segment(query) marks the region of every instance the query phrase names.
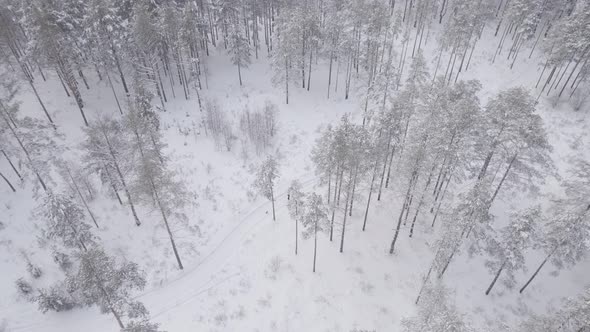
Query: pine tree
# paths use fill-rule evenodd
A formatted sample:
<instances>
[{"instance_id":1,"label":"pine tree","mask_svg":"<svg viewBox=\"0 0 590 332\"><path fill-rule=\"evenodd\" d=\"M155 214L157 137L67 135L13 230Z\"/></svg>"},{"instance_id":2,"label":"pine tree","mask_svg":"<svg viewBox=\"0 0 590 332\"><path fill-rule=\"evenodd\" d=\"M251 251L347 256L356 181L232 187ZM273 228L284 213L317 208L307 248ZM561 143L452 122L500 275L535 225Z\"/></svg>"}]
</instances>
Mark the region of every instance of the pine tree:
<instances>
[{"instance_id":1,"label":"pine tree","mask_svg":"<svg viewBox=\"0 0 590 332\"><path fill-rule=\"evenodd\" d=\"M301 221L304 230L303 235L307 238L313 235L314 239L313 273L316 271L317 247L317 236L318 232L323 233L328 231L328 224L327 211L323 203L321 196L311 192L307 197L304 208L304 215Z\"/></svg>"},{"instance_id":2,"label":"pine tree","mask_svg":"<svg viewBox=\"0 0 590 332\"><path fill-rule=\"evenodd\" d=\"M404 332L466 332L475 330L469 324L465 322L463 315L459 313L457 308L450 300L449 290L443 285L439 283L431 286L426 289L424 293L423 300L419 303L417 316L403 319L402 324Z\"/></svg>"},{"instance_id":3,"label":"pine tree","mask_svg":"<svg viewBox=\"0 0 590 332\"><path fill-rule=\"evenodd\" d=\"M485 294L488 295L501 275L503 275L504 283L511 289L515 284L515 272L524 268L525 264L525 259L524 255L527 249L531 248L538 238L537 229L537 225L542 218L540 208L537 206L511 215L510 222L506 227L502 229L498 240L493 242L488 248L493 258L487 261L486 265L495 275Z\"/></svg>"},{"instance_id":4,"label":"pine tree","mask_svg":"<svg viewBox=\"0 0 590 332\"><path fill-rule=\"evenodd\" d=\"M584 161L578 161L572 173L576 178L566 181L564 185L567 197L556 201L550 217L545 225L539 246L546 254L544 259L520 290L520 294L527 288L547 262L550 262L559 269L572 266L584 258L589 251L590 227L590 203L588 199L590 195L588 191L590 180L590 164Z\"/></svg>"},{"instance_id":5,"label":"pine tree","mask_svg":"<svg viewBox=\"0 0 590 332\"><path fill-rule=\"evenodd\" d=\"M111 174L115 174L117 180L123 188L127 198L127 203L131 209L135 222L138 227L141 223L136 212L134 203L128 181L125 175L130 167L133 160L133 155L129 155L132 151L129 137L120 123L107 117L97 119L93 125L85 129L86 137L86 141L82 143L82 148L85 153L84 160L86 167L96 172L107 171L111 181L115 181Z\"/></svg>"},{"instance_id":6,"label":"pine tree","mask_svg":"<svg viewBox=\"0 0 590 332\"><path fill-rule=\"evenodd\" d=\"M19 106L17 103L7 104L2 100L0 100L0 139L1 137L0 148L4 155L8 160L16 174L20 177L21 176L10 160L6 151L11 154L16 152L21 153L24 157L25 163L28 169L36 179L35 186L35 193L41 187L45 193L48 191L48 184L52 183L51 173L54 156L60 152L55 139L60 136L54 131L52 126L47 125L38 120L28 117L19 117Z\"/></svg>"},{"instance_id":7,"label":"pine tree","mask_svg":"<svg viewBox=\"0 0 590 332\"><path fill-rule=\"evenodd\" d=\"M146 283L144 274L135 263L130 262L118 263L115 259L104 252L101 248L96 247L76 253L79 264L77 272L67 277L66 282L69 287L79 290L86 305L98 305L102 313L113 313L120 327L124 330L123 317L131 319L144 318L149 314L141 302L133 301L130 293L135 290L142 290Z\"/></svg>"},{"instance_id":8,"label":"pine tree","mask_svg":"<svg viewBox=\"0 0 590 332\"><path fill-rule=\"evenodd\" d=\"M275 198L274 191L276 180L279 176L277 160L270 154L260 166L259 166L254 184L254 186L258 191L261 194L266 198L271 201L272 205L272 209L273 221L276 221L275 210Z\"/></svg>"},{"instance_id":9,"label":"pine tree","mask_svg":"<svg viewBox=\"0 0 590 332\"><path fill-rule=\"evenodd\" d=\"M174 174L167 168L165 159L162 152L163 146L158 129L159 122L156 114L142 107L141 103L136 98L136 104L130 103L129 109L124 118L125 129L129 132L131 150L140 157L135 168L135 173L130 186L136 197L142 197L148 201L153 202L160 213L170 240L171 244L179 269L183 270L183 266L169 221L171 215L177 216L182 221L187 221L182 209L187 202L187 194L184 185L174 179Z\"/></svg>"},{"instance_id":10,"label":"pine tree","mask_svg":"<svg viewBox=\"0 0 590 332\"><path fill-rule=\"evenodd\" d=\"M295 255L297 255L298 249L298 239L299 231L298 226L300 221L302 217L305 213L304 211L305 195L302 191L301 183L297 180L293 180L287 192L288 196L288 207L291 218L295 220Z\"/></svg>"},{"instance_id":11,"label":"pine tree","mask_svg":"<svg viewBox=\"0 0 590 332\"><path fill-rule=\"evenodd\" d=\"M48 193L38 208L36 209L35 214L39 219L43 220L42 237L44 240L56 241L67 248L85 250L96 244L96 238L91 232L91 226L86 223L83 211L68 195L60 194Z\"/></svg>"},{"instance_id":12,"label":"pine tree","mask_svg":"<svg viewBox=\"0 0 590 332\"><path fill-rule=\"evenodd\" d=\"M233 22L229 28L229 46L228 51L230 55L232 63L237 66L238 70L240 86L242 85L242 76L241 69L246 68L250 65L251 61L251 57L250 46L248 40L244 36L242 29L242 25L237 22Z\"/></svg>"}]
</instances>

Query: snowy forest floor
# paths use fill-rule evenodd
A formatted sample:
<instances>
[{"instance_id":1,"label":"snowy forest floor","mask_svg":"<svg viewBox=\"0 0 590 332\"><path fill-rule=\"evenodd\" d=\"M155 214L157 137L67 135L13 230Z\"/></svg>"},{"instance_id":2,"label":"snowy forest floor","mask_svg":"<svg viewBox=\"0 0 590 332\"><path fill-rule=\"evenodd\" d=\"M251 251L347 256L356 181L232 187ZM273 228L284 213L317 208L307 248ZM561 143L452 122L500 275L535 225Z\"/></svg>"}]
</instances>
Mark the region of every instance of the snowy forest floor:
<instances>
[{"instance_id":1,"label":"snowy forest floor","mask_svg":"<svg viewBox=\"0 0 590 332\"><path fill-rule=\"evenodd\" d=\"M315 177L310 152L321 129L349 111L357 122L362 120L362 81L349 100L344 100L342 72L337 90L327 99L327 64L321 61L313 67L310 92L300 88L300 84L291 83L290 104L285 106L283 91L271 84L272 72L264 50L248 69L243 70L244 87L239 87L237 71L219 47L216 56L207 58L207 86L201 91L203 98L216 99L237 128L240 111L261 109L267 99L279 105L278 132L273 147L258 156L251 147L237 143L231 151L219 150L200 126L201 116L194 91L187 101L177 85L174 98L166 85L169 101L161 114L168 153L174 167L195 196L196 207L189 211L190 228L174 227L185 266L183 272L177 269L157 213L146 205L138 207L143 226L135 227L128 209L102 195L92 203L101 227L97 232L109 252L136 262L148 273L148 285L144 291L136 295L151 312L153 320L169 331L397 331L402 318L413 313L416 296L433 254L430 246L436 239L437 230L430 227L431 214L423 213L412 239L404 228L395 255L387 254L401 197L394 171L391 184L380 201L373 200L366 232L361 231L368 184L361 184L352 217L348 222L344 252L338 253L340 229L335 229L335 242L322 235L318 242L318 272L311 273L313 241L300 238L298 255L294 255L295 225L287 210L286 189L292 180L299 179L306 191L326 192ZM43 268L45 275L34 283L38 286L48 285L59 276L48 252L38 247L36 236L38 225L30 213L36 205L28 182L15 194L0 188L0 220L4 225L0 235L0 330L11 331L117 331L116 321L110 315L102 315L94 308L43 314L17 294L14 281L26 273L26 265L20 253L23 248L33 262ZM499 283L489 297L483 293L493 277L478 256L470 258L465 254L455 258L444 278L460 308L476 326L497 330L497 324L515 325L529 310L541 314L564 297L577 295L585 285L590 265L588 260L553 277L550 269L544 270L523 295ZM493 65L491 61L497 42L490 29L486 29L480 45L476 49L468 71L461 74L460 79L479 79L483 87L480 96L482 104L500 89L521 85L538 94L534 87L541 69L537 50L531 59L523 55L512 70L501 55ZM588 105L576 112L566 101L558 102L543 95L538 106L554 148L553 156L562 177L572 155L589 155ZM82 124L73 99L67 98L56 77L50 77L47 82L40 82L38 88L62 133L74 159L78 143L83 139ZM251 186L255 167L266 153L278 153L281 174L277 187L277 221L273 223L270 202L255 194ZM89 90L83 91L90 120L99 113L118 113L109 86L91 76ZM500 225L514 207L526 206L539 197L525 197L507 191L492 207ZM21 109L28 115L39 117L41 113L32 93L23 90ZM531 252L527 257L528 272L540 262L541 253ZM548 179L540 194L550 194L556 192L556 180ZM427 45L427 54L434 55L434 43L432 39ZM9 175L9 165L2 159L0 169ZM522 283L529 274L521 273L518 279ZM429 56L429 64L432 72L434 56Z\"/></svg>"}]
</instances>

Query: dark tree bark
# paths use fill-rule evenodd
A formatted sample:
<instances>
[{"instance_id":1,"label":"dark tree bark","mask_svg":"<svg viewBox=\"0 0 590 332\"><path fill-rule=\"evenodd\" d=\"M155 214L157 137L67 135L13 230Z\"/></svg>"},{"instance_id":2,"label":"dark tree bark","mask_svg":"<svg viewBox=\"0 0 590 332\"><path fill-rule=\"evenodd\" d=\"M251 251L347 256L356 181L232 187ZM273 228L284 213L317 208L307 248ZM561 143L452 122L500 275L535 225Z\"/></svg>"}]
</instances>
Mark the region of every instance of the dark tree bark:
<instances>
[{"instance_id":1,"label":"dark tree bark","mask_svg":"<svg viewBox=\"0 0 590 332\"><path fill-rule=\"evenodd\" d=\"M493 288L499 277L505 266L507 262L507 258L502 264L491 283L487 289L485 293L485 295L489 295L489 294Z\"/></svg>"},{"instance_id":2,"label":"dark tree bark","mask_svg":"<svg viewBox=\"0 0 590 332\"><path fill-rule=\"evenodd\" d=\"M16 192L16 189L15 188L11 183L4 175L0 170L0 177L2 177L6 183L10 188L13 192Z\"/></svg>"},{"instance_id":3,"label":"dark tree bark","mask_svg":"<svg viewBox=\"0 0 590 332\"><path fill-rule=\"evenodd\" d=\"M533 274L523 286L519 291L519 293L523 293L523 292L535 278L546 263L559 247L560 246L556 246L545 258L538 267Z\"/></svg>"},{"instance_id":4,"label":"dark tree bark","mask_svg":"<svg viewBox=\"0 0 590 332\"><path fill-rule=\"evenodd\" d=\"M21 175L18 171L13 163L4 150L0 150L4 156L7 160L15 174L16 174L21 181L23 181L23 179Z\"/></svg>"}]
</instances>

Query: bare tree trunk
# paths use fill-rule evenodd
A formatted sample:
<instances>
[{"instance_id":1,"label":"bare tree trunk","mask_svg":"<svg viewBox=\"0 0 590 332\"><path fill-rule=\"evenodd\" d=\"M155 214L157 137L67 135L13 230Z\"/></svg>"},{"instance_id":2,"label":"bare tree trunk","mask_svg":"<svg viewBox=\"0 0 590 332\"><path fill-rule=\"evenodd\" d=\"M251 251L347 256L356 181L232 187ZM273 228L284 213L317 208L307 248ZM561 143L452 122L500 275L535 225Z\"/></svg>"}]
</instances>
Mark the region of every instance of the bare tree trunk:
<instances>
[{"instance_id":1,"label":"bare tree trunk","mask_svg":"<svg viewBox=\"0 0 590 332\"><path fill-rule=\"evenodd\" d=\"M328 84L328 88L327 97L329 100L330 94L331 82L332 78L332 74L333 58L333 52L332 50L330 54L329 69Z\"/></svg>"},{"instance_id":2,"label":"bare tree trunk","mask_svg":"<svg viewBox=\"0 0 590 332\"><path fill-rule=\"evenodd\" d=\"M71 96L65 84L64 83L64 82L61 75L57 69L56 68L56 72L63 88L67 96L67 97L71 97Z\"/></svg>"},{"instance_id":3,"label":"bare tree trunk","mask_svg":"<svg viewBox=\"0 0 590 332\"><path fill-rule=\"evenodd\" d=\"M120 205L123 205L123 203L115 185L114 181L111 174L108 170L106 166L103 163L102 167L104 170L111 185L113 191Z\"/></svg>"},{"instance_id":4,"label":"bare tree trunk","mask_svg":"<svg viewBox=\"0 0 590 332\"><path fill-rule=\"evenodd\" d=\"M175 242L173 235L169 226L165 211L162 205L161 201L159 197L157 188L156 188L152 179L150 179L150 183L152 187L153 192L164 222L173 250L178 266L180 270L183 270L183 265L180 258Z\"/></svg>"},{"instance_id":5,"label":"bare tree trunk","mask_svg":"<svg viewBox=\"0 0 590 332\"><path fill-rule=\"evenodd\" d=\"M15 188L10 182L4 175L0 170L0 177L2 177L6 183L11 189L14 192L16 192L16 189Z\"/></svg>"},{"instance_id":6,"label":"bare tree trunk","mask_svg":"<svg viewBox=\"0 0 590 332\"><path fill-rule=\"evenodd\" d=\"M408 189L405 196L405 200L399 215L397 224L394 236L392 241L391 244L389 252L391 254L393 254L395 247L396 242L400 231L404 212L405 205L408 200L412 186L413 179L414 175L413 174L412 179L408 185Z\"/></svg>"},{"instance_id":7,"label":"bare tree trunk","mask_svg":"<svg viewBox=\"0 0 590 332\"><path fill-rule=\"evenodd\" d=\"M415 224L421 208L424 202L424 199L426 191L431 181L432 171L431 174L426 183L422 194L417 207L411 224L409 237L412 237L413 235Z\"/></svg>"},{"instance_id":8,"label":"bare tree trunk","mask_svg":"<svg viewBox=\"0 0 590 332\"><path fill-rule=\"evenodd\" d=\"M38 101L42 108L44 113L51 125L55 128L55 125L49 113L41 99L32 81L33 80L27 80L33 91Z\"/></svg>"},{"instance_id":9,"label":"bare tree trunk","mask_svg":"<svg viewBox=\"0 0 590 332\"><path fill-rule=\"evenodd\" d=\"M90 88L84 75L81 69L80 70L79 68L78 73L80 77L81 78L82 78L84 84L88 91Z\"/></svg>"},{"instance_id":10,"label":"bare tree trunk","mask_svg":"<svg viewBox=\"0 0 590 332\"><path fill-rule=\"evenodd\" d=\"M114 165L118 175L127 197L136 225L140 227L141 223L137 215L133 202L130 192L127 186L122 172L118 164L116 156L108 138L105 132L103 130L103 136L104 136Z\"/></svg>"},{"instance_id":11,"label":"bare tree trunk","mask_svg":"<svg viewBox=\"0 0 590 332\"><path fill-rule=\"evenodd\" d=\"M271 197L272 208L273 216L273 221L276 221L275 211L274 196L273 188L272 186L270 187Z\"/></svg>"},{"instance_id":12,"label":"bare tree trunk","mask_svg":"<svg viewBox=\"0 0 590 332\"><path fill-rule=\"evenodd\" d=\"M393 162L393 158L395 154L395 144L393 147L390 155L388 169L385 184L385 188L388 188L391 172L391 170Z\"/></svg>"},{"instance_id":13,"label":"bare tree trunk","mask_svg":"<svg viewBox=\"0 0 590 332\"><path fill-rule=\"evenodd\" d=\"M336 179L334 187L334 195L332 203L333 207L332 208L332 214L330 228L330 241L334 240L333 239L333 232L336 206L337 194L337 189L339 181L339 178L342 177L342 173L340 171L338 166L336 173Z\"/></svg>"},{"instance_id":14,"label":"bare tree trunk","mask_svg":"<svg viewBox=\"0 0 590 332\"><path fill-rule=\"evenodd\" d=\"M309 60L308 76L307 79L307 91L310 91L310 82L311 78L312 62L312 53L313 55L312 49L310 44L309 53L310 53Z\"/></svg>"},{"instance_id":15,"label":"bare tree trunk","mask_svg":"<svg viewBox=\"0 0 590 332\"><path fill-rule=\"evenodd\" d=\"M430 277L432 271L434 267L434 263L436 258L436 254L435 257L432 262L426 275L424 278L422 285L420 289L417 297L415 302L416 306L418 304L424 289Z\"/></svg>"},{"instance_id":16,"label":"bare tree trunk","mask_svg":"<svg viewBox=\"0 0 590 332\"><path fill-rule=\"evenodd\" d=\"M344 239L346 223L347 217L348 203L350 199L351 189L351 185L353 181L352 176L352 170L351 170L349 178L349 182L347 186L348 188L345 190L347 191L346 196L345 208L344 213L342 229L341 236L340 249L340 253L344 252L343 251Z\"/></svg>"},{"instance_id":17,"label":"bare tree trunk","mask_svg":"<svg viewBox=\"0 0 590 332\"><path fill-rule=\"evenodd\" d=\"M451 181L451 176L448 177L450 178L448 178L440 200L435 213L432 223L432 227L434 227L437 217L441 207L443 201L448 188L449 184Z\"/></svg>"},{"instance_id":18,"label":"bare tree trunk","mask_svg":"<svg viewBox=\"0 0 590 332\"><path fill-rule=\"evenodd\" d=\"M511 159L506 170L503 175L497 187L494 192L493 197L492 195L490 203L493 202L497 195L506 178L509 173L510 170L518 155L519 154L515 154Z\"/></svg>"},{"instance_id":19,"label":"bare tree trunk","mask_svg":"<svg viewBox=\"0 0 590 332\"><path fill-rule=\"evenodd\" d=\"M377 200L380 201L382 190L384 182L386 168L388 159L388 155L386 155L385 158L383 166L379 188ZM391 137L388 141L387 147L387 151L389 151L391 141ZM391 136L391 131L390 134Z\"/></svg>"},{"instance_id":20,"label":"bare tree trunk","mask_svg":"<svg viewBox=\"0 0 590 332\"><path fill-rule=\"evenodd\" d=\"M316 265L317 243L317 219L314 224L314 246L313 265L313 271L315 274L316 269Z\"/></svg>"},{"instance_id":21,"label":"bare tree trunk","mask_svg":"<svg viewBox=\"0 0 590 332\"><path fill-rule=\"evenodd\" d=\"M110 75L108 71L109 70L105 70L109 83L110 86L112 90L113 95L114 95L116 102L117 105L121 115L123 114L123 112L118 98L111 80Z\"/></svg>"},{"instance_id":22,"label":"bare tree trunk","mask_svg":"<svg viewBox=\"0 0 590 332\"><path fill-rule=\"evenodd\" d=\"M0 150L4 156L7 160L15 174L16 174L21 181L23 181L23 179L21 175L18 171L13 163L4 150Z\"/></svg>"},{"instance_id":23,"label":"bare tree trunk","mask_svg":"<svg viewBox=\"0 0 590 332\"><path fill-rule=\"evenodd\" d=\"M121 65L120 66L120 61L115 49L114 45L111 45L111 50L113 57L115 61L116 66L119 73L124 90L126 94L129 94L129 92Z\"/></svg>"},{"instance_id":24,"label":"bare tree trunk","mask_svg":"<svg viewBox=\"0 0 590 332\"><path fill-rule=\"evenodd\" d=\"M555 252L559 247L560 246L556 246L545 258L538 267L533 274L529 279L519 291L519 293L523 293L523 292L529 285L538 274L543 267L549 259Z\"/></svg>"},{"instance_id":25,"label":"bare tree trunk","mask_svg":"<svg viewBox=\"0 0 590 332\"><path fill-rule=\"evenodd\" d=\"M31 168L31 169L35 174L38 180L45 192L47 192L47 187L45 183L41 177L37 169L32 160L28 151L14 129L10 124L7 118L5 116L3 117L9 129L19 145L23 151ZM4 114L7 114L6 110L2 104L0 104L4 110Z\"/></svg>"},{"instance_id":26,"label":"bare tree trunk","mask_svg":"<svg viewBox=\"0 0 590 332\"><path fill-rule=\"evenodd\" d=\"M354 199L356 186L357 182L358 171L358 167L356 167L354 174L353 182L352 187L352 191L350 199L349 217L350 216L352 216L352 212Z\"/></svg>"},{"instance_id":27,"label":"bare tree trunk","mask_svg":"<svg viewBox=\"0 0 590 332\"><path fill-rule=\"evenodd\" d=\"M286 79L285 77L286 91L285 89L286 97L286 104L290 103L289 102L289 77L288 72L289 74L288 67L288 60L289 59L285 58L285 71Z\"/></svg>"},{"instance_id":28,"label":"bare tree trunk","mask_svg":"<svg viewBox=\"0 0 590 332\"><path fill-rule=\"evenodd\" d=\"M297 203L295 209L296 209L295 228L295 255L297 255L298 251L298 218Z\"/></svg>"},{"instance_id":29,"label":"bare tree trunk","mask_svg":"<svg viewBox=\"0 0 590 332\"><path fill-rule=\"evenodd\" d=\"M239 77L239 82L241 87L243 85L242 80L241 74L241 70L240 66L241 67L239 62L238 60L237 66Z\"/></svg>"},{"instance_id":30,"label":"bare tree trunk","mask_svg":"<svg viewBox=\"0 0 590 332\"><path fill-rule=\"evenodd\" d=\"M66 165L65 167L69 177L72 182L73 185L75 190L83 203L83 204L90 216L96 227L99 228L99 226L93 214L89 208L86 201L81 193L77 184L71 173L71 172L68 166Z\"/></svg>"},{"instance_id":31,"label":"bare tree trunk","mask_svg":"<svg viewBox=\"0 0 590 332\"><path fill-rule=\"evenodd\" d=\"M438 277L439 279L442 278L442 277L448 268L454 256L458 250L460 246L461 242L458 242L453 250L451 254L447 260L442 270L439 274Z\"/></svg>"},{"instance_id":32,"label":"bare tree trunk","mask_svg":"<svg viewBox=\"0 0 590 332\"><path fill-rule=\"evenodd\" d=\"M491 283L487 289L485 293L485 295L489 295L489 294L493 288L499 277L505 266L507 262L507 258L502 264Z\"/></svg>"},{"instance_id":33,"label":"bare tree trunk","mask_svg":"<svg viewBox=\"0 0 590 332\"><path fill-rule=\"evenodd\" d=\"M372 178L370 184L369 192L368 197L367 204L365 212L363 224L362 231L365 231L365 227L366 227L368 213L371 199L372 195L373 187L378 167L378 162L376 159L375 164L375 166L374 166Z\"/></svg>"}]
</instances>

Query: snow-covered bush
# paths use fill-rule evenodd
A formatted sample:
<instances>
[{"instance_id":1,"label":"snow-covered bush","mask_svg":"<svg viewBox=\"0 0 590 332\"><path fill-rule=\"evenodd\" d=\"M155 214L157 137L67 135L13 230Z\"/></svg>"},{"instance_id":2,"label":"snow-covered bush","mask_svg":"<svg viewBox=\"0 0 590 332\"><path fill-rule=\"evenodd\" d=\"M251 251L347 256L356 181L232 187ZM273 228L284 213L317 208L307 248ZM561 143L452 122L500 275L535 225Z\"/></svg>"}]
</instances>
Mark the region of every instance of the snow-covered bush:
<instances>
[{"instance_id":1,"label":"snow-covered bush","mask_svg":"<svg viewBox=\"0 0 590 332\"><path fill-rule=\"evenodd\" d=\"M58 312L70 310L80 305L72 294L68 293L64 284L57 284L47 289L43 289L39 290L39 294L35 300L37 303L40 311L44 313L48 311L54 311Z\"/></svg>"},{"instance_id":2,"label":"snow-covered bush","mask_svg":"<svg viewBox=\"0 0 590 332\"><path fill-rule=\"evenodd\" d=\"M27 270L31 276L32 277L36 279L40 278L43 274L43 272L38 266L34 265L30 262L28 262L27 265Z\"/></svg>"},{"instance_id":3,"label":"snow-covered bush","mask_svg":"<svg viewBox=\"0 0 590 332\"><path fill-rule=\"evenodd\" d=\"M54 262L58 265L61 270L65 272L69 270L72 266L73 264L70 258L67 254L60 252L55 252L53 256Z\"/></svg>"},{"instance_id":4,"label":"snow-covered bush","mask_svg":"<svg viewBox=\"0 0 590 332\"><path fill-rule=\"evenodd\" d=\"M144 320L140 321L136 321L138 322L133 321L127 324L125 328L120 331L122 332L166 332L159 329L159 325L154 323L152 323L147 320Z\"/></svg>"},{"instance_id":5,"label":"snow-covered bush","mask_svg":"<svg viewBox=\"0 0 590 332\"><path fill-rule=\"evenodd\" d=\"M277 280L277 275L280 271L282 267L283 263L283 262L282 258L278 256L274 256L270 261L266 270L265 273L267 277L273 280Z\"/></svg>"},{"instance_id":6,"label":"snow-covered bush","mask_svg":"<svg viewBox=\"0 0 590 332\"><path fill-rule=\"evenodd\" d=\"M263 109L260 111L251 112L248 110L241 114L240 119L240 128L254 147L257 154L259 154L271 145L271 141L276 132L276 122L277 106L269 101L267 101Z\"/></svg>"},{"instance_id":7,"label":"snow-covered bush","mask_svg":"<svg viewBox=\"0 0 590 332\"><path fill-rule=\"evenodd\" d=\"M33 288L31 284L28 281L21 277L22 278L17 279L15 283L19 294L24 296L27 297L33 292Z\"/></svg>"}]
</instances>

